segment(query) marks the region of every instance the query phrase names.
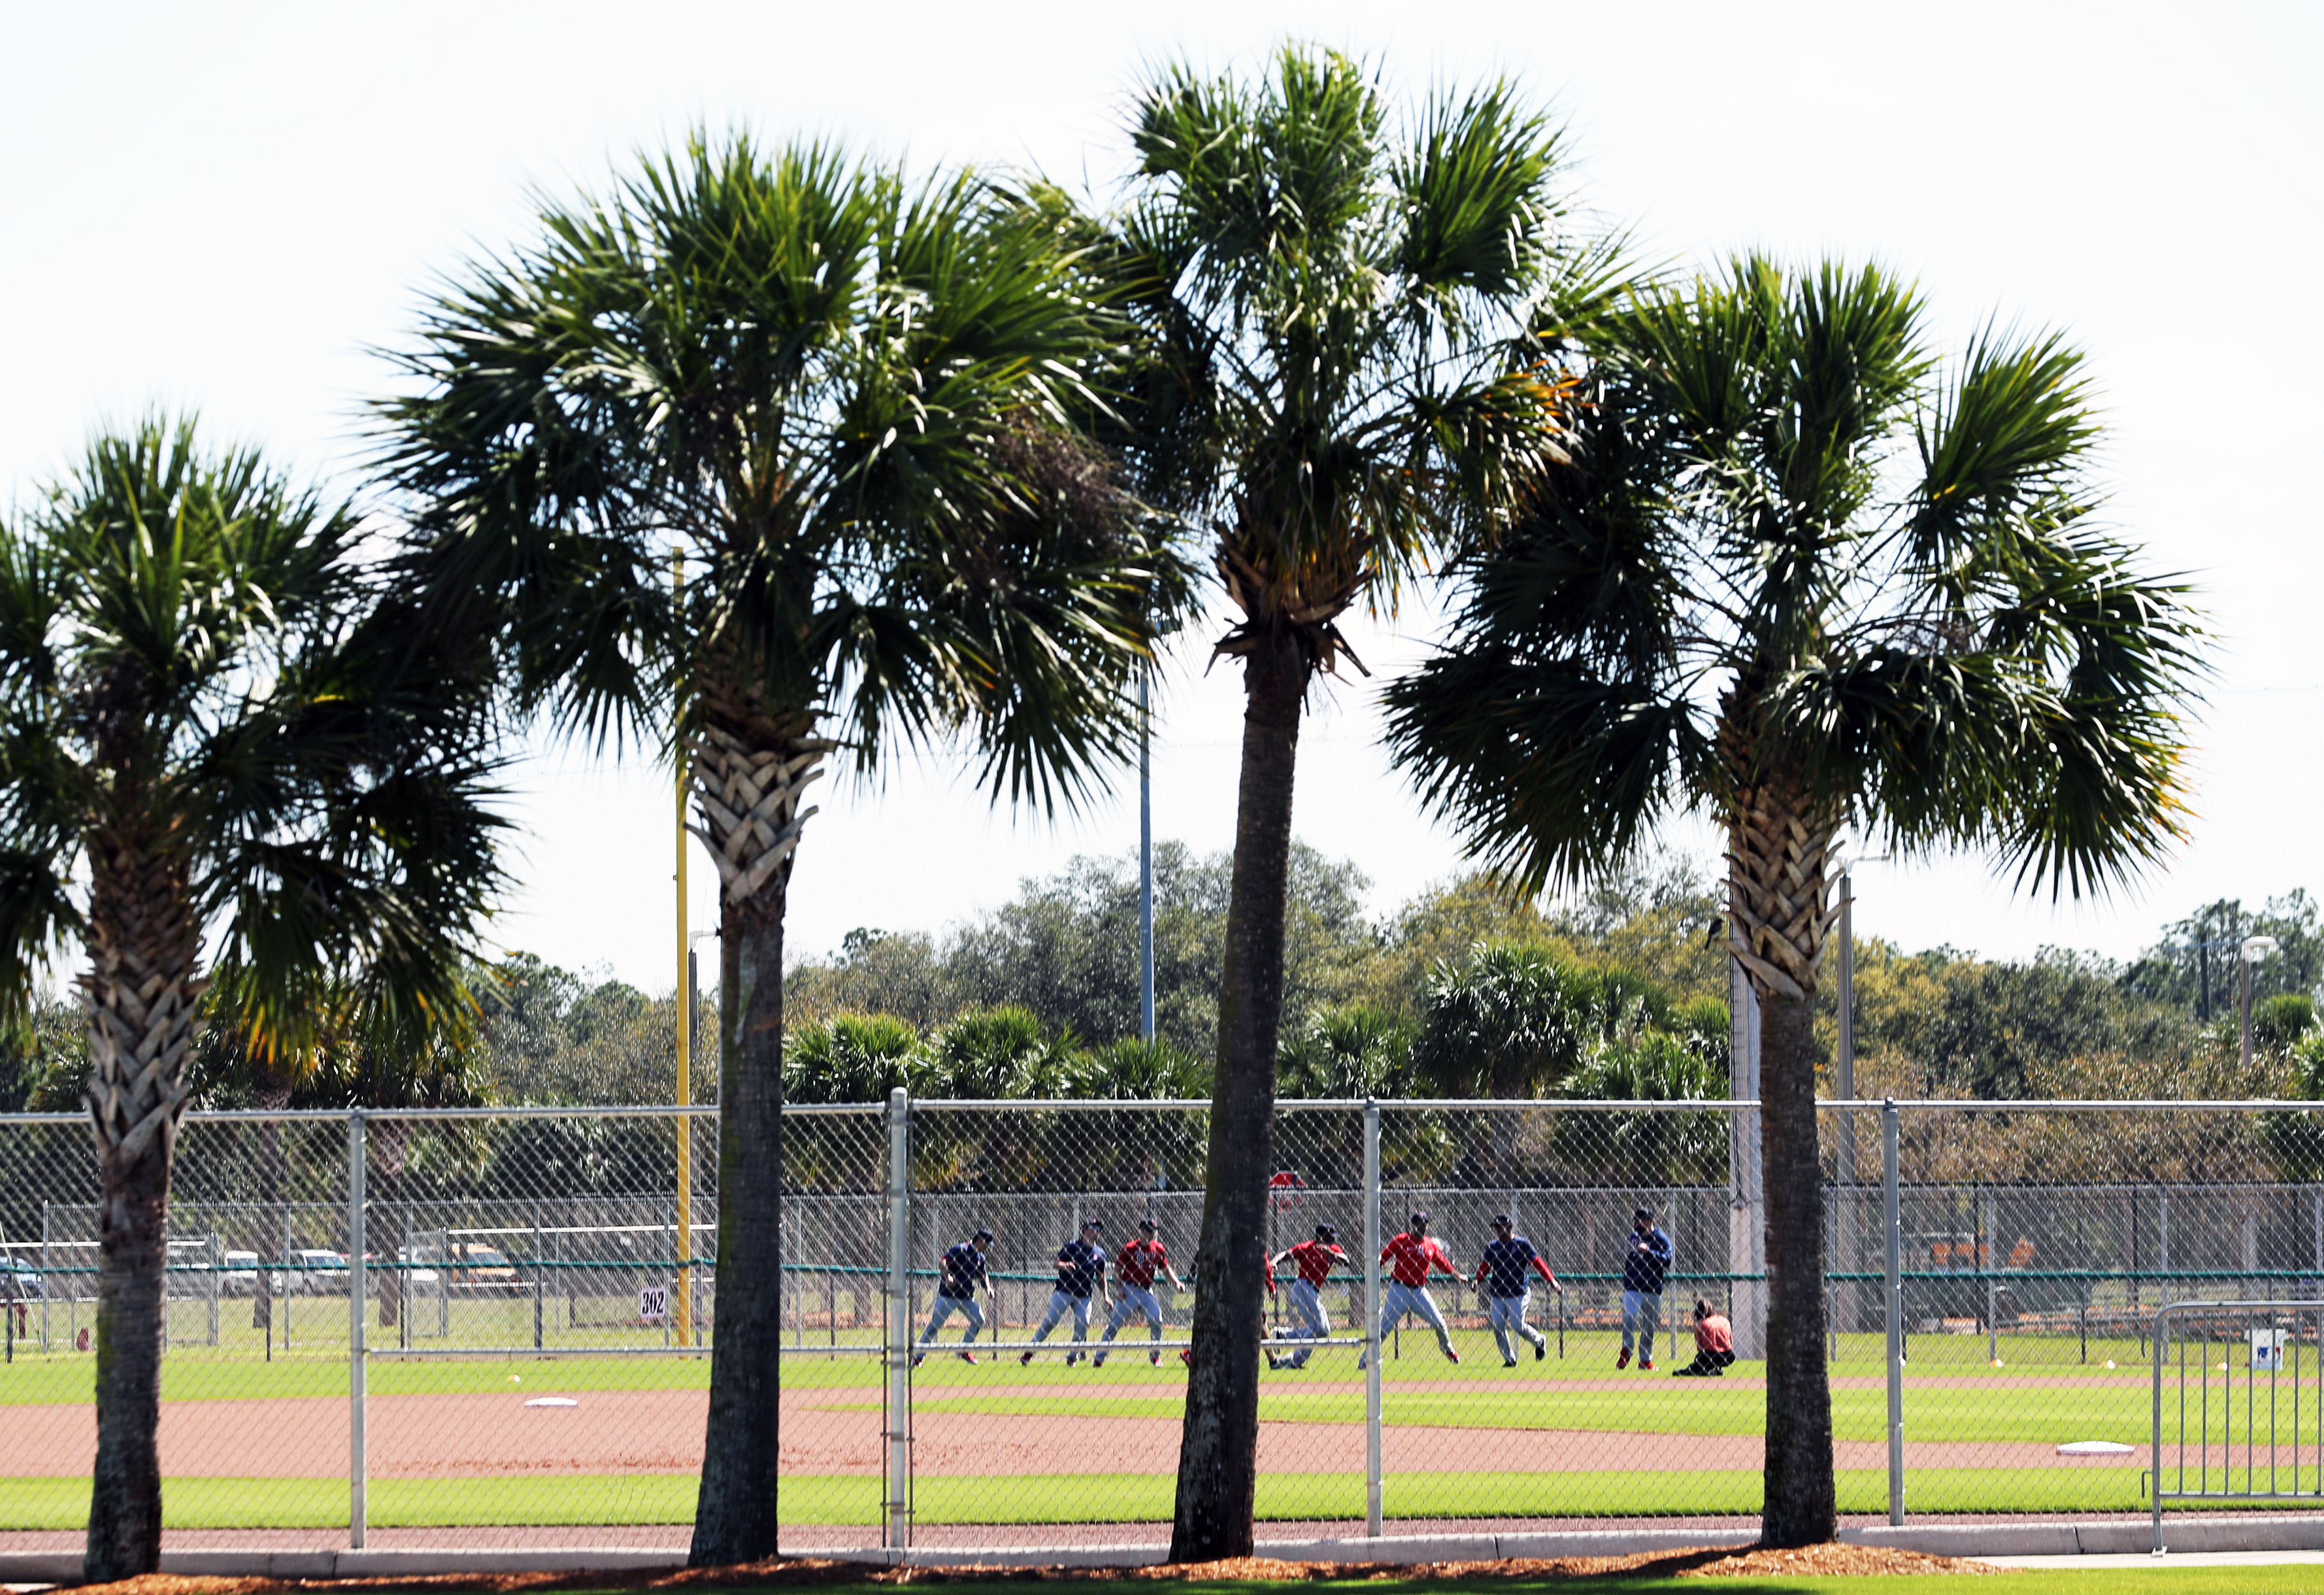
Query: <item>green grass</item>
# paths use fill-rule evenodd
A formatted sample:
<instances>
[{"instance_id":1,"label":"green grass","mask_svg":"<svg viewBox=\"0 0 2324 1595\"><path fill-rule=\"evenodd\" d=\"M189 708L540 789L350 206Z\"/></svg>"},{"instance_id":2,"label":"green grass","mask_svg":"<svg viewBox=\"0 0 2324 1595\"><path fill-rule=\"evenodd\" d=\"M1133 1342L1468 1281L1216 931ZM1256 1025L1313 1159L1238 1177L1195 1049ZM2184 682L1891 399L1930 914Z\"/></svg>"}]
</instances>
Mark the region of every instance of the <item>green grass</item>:
<instances>
[{"instance_id":1,"label":"green grass","mask_svg":"<svg viewBox=\"0 0 2324 1595\"><path fill-rule=\"evenodd\" d=\"M696 1475L634 1474L442 1480L376 1480L367 1486L367 1520L374 1527L687 1524L693 1520L698 1488ZM164 1527L174 1529L343 1527L348 1522L349 1486L342 1480L173 1478L164 1480ZM0 1529L81 1529L88 1521L90 1485L87 1479L0 1478Z\"/></svg>"},{"instance_id":2,"label":"green grass","mask_svg":"<svg viewBox=\"0 0 2324 1595\"><path fill-rule=\"evenodd\" d=\"M1725 1383L1656 1380L1649 1376L1617 1388L1567 1391L1387 1392L1383 1412L1385 1423L1462 1428L1563 1430L1755 1436L1765 1427L1765 1391ZM2004 1388L1925 1392L1907 1398L1907 1434L1915 1442L2111 1440L2141 1444L2151 1437L2151 1394L2144 1383L2038 1389ZM946 1388L915 1392L919 1412L1013 1415L1178 1418L1184 1408L1178 1391L1104 1386L1110 1368L1094 1376L1089 1392L1072 1396L1011 1395L1005 1384L1023 1382L1017 1370L995 1370L1003 1388L971 1394ZM1269 1379L1262 1386L1262 1421L1356 1424L1364 1422L1363 1396L1352 1388L1300 1390ZM1877 1441L1887 1434L1885 1391L1840 1389L1832 1392L1835 1435L1843 1440ZM852 1411L878 1411L876 1399L832 1403ZM2215 1435L2225 1419L2215 1403L2211 1416Z\"/></svg>"},{"instance_id":3,"label":"green grass","mask_svg":"<svg viewBox=\"0 0 2324 1595\"><path fill-rule=\"evenodd\" d=\"M655 1389L707 1389L709 1364L706 1358L609 1358L504 1360L371 1361L367 1387L375 1395L494 1392L527 1386L557 1392ZM163 1399L181 1401L315 1397L346 1398L350 1391L346 1360L280 1360L271 1363L189 1360L174 1354L164 1360ZM82 1356L20 1358L14 1365L0 1365L0 1405L73 1405L93 1398L94 1358Z\"/></svg>"},{"instance_id":4,"label":"green grass","mask_svg":"<svg viewBox=\"0 0 2324 1595\"><path fill-rule=\"evenodd\" d=\"M1761 1507L1762 1476L1757 1471L1604 1471L1545 1473L1390 1474L1384 1483L1384 1511L1390 1519L1681 1514L1757 1515ZM997 1478L918 1478L914 1484L914 1515L922 1523L1001 1524L1167 1521L1176 1481L1166 1475L1063 1475ZM2069 1514L2146 1510L2138 1470L1920 1469L1908 1475L1908 1509L1914 1514L1994 1513ZM1257 1510L1261 1519L1361 1518L1365 1507L1363 1480L1345 1474L1262 1474L1258 1480ZM783 1480L785 1522L866 1526L881 1521L881 1483L865 1478L790 1476ZM1864 1469L1838 1473L1839 1507L1844 1514L1885 1512L1887 1501L1886 1471ZM2218 1510L2215 1503L2169 1503L2169 1510Z\"/></svg>"},{"instance_id":5,"label":"green grass","mask_svg":"<svg viewBox=\"0 0 2324 1595\"><path fill-rule=\"evenodd\" d=\"M1390 1520L1495 1516L1578 1517L1672 1512L1756 1515L1761 1505L1757 1471L1604 1471L1597 1472L1389 1475L1385 1507ZM376 1526L682 1524L692 1521L697 1482L691 1473L372 1480L368 1518ZM919 1522L1007 1525L1167 1521L1175 1482L1165 1475L1074 1475L918 1479L913 1501ZM2144 1510L2135 1471L1922 1470L1910 1476L1908 1506L1915 1515L2001 1511L2047 1514ZM164 1526L186 1529L338 1526L347 1522L347 1487L342 1480L171 1478L164 1485ZM882 1520L881 1481L860 1476L789 1476L781 1482L783 1520L796 1525L872 1526ZM1362 1517L1363 1481L1343 1474L1268 1474L1258 1480L1258 1515L1266 1521ZM75 1529L85 1524L89 1486L85 1479L0 1478L0 1529ZM1877 1513L1886 1506L1885 1473L1860 1470L1839 1474L1840 1510Z\"/></svg>"}]
</instances>

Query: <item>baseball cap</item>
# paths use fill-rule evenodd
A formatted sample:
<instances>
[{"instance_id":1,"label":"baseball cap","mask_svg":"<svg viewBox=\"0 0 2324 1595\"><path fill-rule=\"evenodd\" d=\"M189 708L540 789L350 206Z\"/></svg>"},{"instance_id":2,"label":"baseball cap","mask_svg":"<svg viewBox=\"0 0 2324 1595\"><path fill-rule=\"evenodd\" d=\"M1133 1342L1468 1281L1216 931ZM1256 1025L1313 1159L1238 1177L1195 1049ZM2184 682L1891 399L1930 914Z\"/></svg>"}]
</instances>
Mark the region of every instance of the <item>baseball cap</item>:
<instances>
[{"instance_id":1,"label":"baseball cap","mask_svg":"<svg viewBox=\"0 0 2324 1595\"><path fill-rule=\"evenodd\" d=\"M1142 1231L1151 1232L1157 1230L1157 1226L1156 1221L1151 1218L1143 1218L1138 1222L1138 1228Z\"/></svg>"},{"instance_id":2,"label":"baseball cap","mask_svg":"<svg viewBox=\"0 0 2324 1595\"><path fill-rule=\"evenodd\" d=\"M1512 1221L1509 1215L1506 1213L1500 1213L1493 1216L1490 1222L1494 1227L1512 1227Z\"/></svg>"},{"instance_id":3,"label":"baseball cap","mask_svg":"<svg viewBox=\"0 0 2324 1595\"><path fill-rule=\"evenodd\" d=\"M1332 1223L1323 1222L1315 1225L1314 1233L1318 1238L1327 1240L1336 1240L1336 1229Z\"/></svg>"},{"instance_id":4,"label":"baseball cap","mask_svg":"<svg viewBox=\"0 0 2324 1595\"><path fill-rule=\"evenodd\" d=\"M1654 1216L1654 1212L1651 1208L1641 1206L1634 1210L1634 1219L1640 1218L1651 1220Z\"/></svg>"},{"instance_id":5,"label":"baseball cap","mask_svg":"<svg viewBox=\"0 0 2324 1595\"><path fill-rule=\"evenodd\" d=\"M993 1232L987 1229L981 1228L975 1231L972 1238L973 1240L991 1241L995 1239Z\"/></svg>"},{"instance_id":6,"label":"baseball cap","mask_svg":"<svg viewBox=\"0 0 2324 1595\"><path fill-rule=\"evenodd\" d=\"M1430 1216L1426 1211L1416 1211L1410 1214L1409 1222L1416 1226L1425 1226L1430 1221Z\"/></svg>"},{"instance_id":7,"label":"baseball cap","mask_svg":"<svg viewBox=\"0 0 2324 1595\"><path fill-rule=\"evenodd\" d=\"M1084 1220L1082 1228L1102 1231L1104 1226L1101 1219L1092 1217Z\"/></svg>"}]
</instances>

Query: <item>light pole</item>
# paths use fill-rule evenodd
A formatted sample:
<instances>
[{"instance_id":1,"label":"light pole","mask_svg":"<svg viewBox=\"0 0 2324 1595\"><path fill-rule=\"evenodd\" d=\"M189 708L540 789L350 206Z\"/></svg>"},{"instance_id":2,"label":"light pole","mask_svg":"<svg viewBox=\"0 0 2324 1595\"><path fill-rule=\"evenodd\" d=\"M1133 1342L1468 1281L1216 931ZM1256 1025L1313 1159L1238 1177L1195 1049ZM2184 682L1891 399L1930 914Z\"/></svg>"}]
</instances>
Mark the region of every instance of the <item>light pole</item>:
<instances>
[{"instance_id":1,"label":"light pole","mask_svg":"<svg viewBox=\"0 0 2324 1595\"><path fill-rule=\"evenodd\" d=\"M2240 1026L2241 1033L2240 1059L2242 1066L2247 1071L2253 1060L2252 1006L2252 973L2255 963L2276 951L2278 944L2274 937L2255 935L2241 941Z\"/></svg>"},{"instance_id":2,"label":"light pole","mask_svg":"<svg viewBox=\"0 0 2324 1595\"><path fill-rule=\"evenodd\" d=\"M1153 893L1150 777L1150 687L1154 661L1150 654L1139 668L1139 695L1140 733L1139 761L1140 839L1139 936L1141 1038L1150 1044L1156 1036L1156 1000L1153 937ZM1160 627L1154 634L1157 641L1176 631L1176 624Z\"/></svg>"},{"instance_id":3,"label":"light pole","mask_svg":"<svg viewBox=\"0 0 2324 1595\"><path fill-rule=\"evenodd\" d=\"M1852 870L1855 862L1886 862L1891 855L1880 854L1843 861L1839 881L1839 940L1836 1000L1837 1008L1836 1097L1843 1102L1857 1096L1854 1076L1853 1004ZM1856 1181L1852 1112L1844 1109L1838 1112L1836 1144L1836 1187L1839 1203L1833 1230L1834 1246L1844 1272L1858 1272L1858 1222L1854 1190ZM1840 1332L1853 1331L1858 1324L1858 1293L1851 1280L1836 1292Z\"/></svg>"},{"instance_id":4,"label":"light pole","mask_svg":"<svg viewBox=\"0 0 2324 1595\"><path fill-rule=\"evenodd\" d=\"M1140 749L1139 753L1140 843L1139 932L1141 1039L1151 1044L1156 1032L1153 942L1153 913L1150 775L1150 711L1149 690L1151 671L1150 663L1139 670Z\"/></svg>"}]
</instances>

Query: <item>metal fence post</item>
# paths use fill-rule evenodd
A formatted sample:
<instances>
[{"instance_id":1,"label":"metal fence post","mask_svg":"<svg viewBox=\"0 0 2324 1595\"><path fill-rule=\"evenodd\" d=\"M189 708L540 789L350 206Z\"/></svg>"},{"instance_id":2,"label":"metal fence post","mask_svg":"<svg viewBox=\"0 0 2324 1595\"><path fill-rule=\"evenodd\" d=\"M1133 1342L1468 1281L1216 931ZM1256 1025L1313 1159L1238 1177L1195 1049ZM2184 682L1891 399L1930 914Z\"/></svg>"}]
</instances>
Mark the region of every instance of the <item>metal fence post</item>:
<instances>
[{"instance_id":1,"label":"metal fence post","mask_svg":"<svg viewBox=\"0 0 2324 1595\"><path fill-rule=\"evenodd\" d=\"M908 1095L900 1086L890 1092L888 1109L890 1214L888 1259L888 1310L885 1332L887 1370L888 1443L886 1521L886 1546L899 1553L908 1548L909 1533L911 1305L909 1300Z\"/></svg>"},{"instance_id":2,"label":"metal fence post","mask_svg":"<svg viewBox=\"0 0 2324 1595\"><path fill-rule=\"evenodd\" d=\"M367 1526L366 1379L365 1310L366 1287L365 1250L366 1121L362 1110L353 1110L348 1118L348 1255L350 1388L350 1547L364 1549Z\"/></svg>"},{"instance_id":3,"label":"metal fence post","mask_svg":"<svg viewBox=\"0 0 2324 1595\"><path fill-rule=\"evenodd\" d=\"M1888 1523L1900 1526L1904 1521L1903 1367L1904 1363L1904 1304L1901 1277L1902 1246L1900 1184L1899 1112L1893 1097L1884 1101L1882 1122L1885 1249L1888 1435Z\"/></svg>"},{"instance_id":4,"label":"metal fence post","mask_svg":"<svg viewBox=\"0 0 2324 1595\"><path fill-rule=\"evenodd\" d=\"M1380 1111L1377 1099L1366 1098L1363 1129L1365 1328L1367 1457L1367 1536L1377 1538L1382 1535L1383 1504L1382 1396L1381 1345L1379 1330L1381 1309L1381 1288L1378 1260L1382 1245L1381 1201Z\"/></svg>"}]
</instances>

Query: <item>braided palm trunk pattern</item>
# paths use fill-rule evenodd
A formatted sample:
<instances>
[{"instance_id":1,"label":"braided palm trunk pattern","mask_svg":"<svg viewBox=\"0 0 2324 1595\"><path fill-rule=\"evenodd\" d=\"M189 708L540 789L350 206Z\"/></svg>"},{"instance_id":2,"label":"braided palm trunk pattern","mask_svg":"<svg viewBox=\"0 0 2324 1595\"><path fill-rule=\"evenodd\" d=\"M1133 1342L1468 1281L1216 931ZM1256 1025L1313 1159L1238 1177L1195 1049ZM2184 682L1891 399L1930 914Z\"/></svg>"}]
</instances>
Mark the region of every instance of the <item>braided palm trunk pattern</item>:
<instances>
[{"instance_id":1,"label":"braided palm trunk pattern","mask_svg":"<svg viewBox=\"0 0 2324 1595\"><path fill-rule=\"evenodd\" d=\"M705 843L720 874L722 901L737 906L752 902L775 878L794 853L805 821L819 810L798 807L806 787L823 774L822 761L837 744L826 739L806 737L780 738L776 747L754 749L728 731L713 724L705 728L693 753L693 789L704 823L687 827Z\"/></svg>"},{"instance_id":2,"label":"braided palm trunk pattern","mask_svg":"<svg viewBox=\"0 0 2324 1595\"><path fill-rule=\"evenodd\" d=\"M160 848L102 835L93 843L88 971L79 982L89 1008L90 1106L100 1176L98 1302L97 1318L97 1444L84 1577L101 1581L156 1571L161 1540L161 1479L156 1443L165 1268L166 1208L175 1139L189 1092L182 1072L194 1036L194 1006L205 984L197 975L198 949L182 862Z\"/></svg>"},{"instance_id":3,"label":"braided palm trunk pattern","mask_svg":"<svg viewBox=\"0 0 2324 1595\"><path fill-rule=\"evenodd\" d=\"M1809 815L1799 793L1781 782L1765 781L1739 788L1730 815L1729 844L1729 937L1730 949L1764 993L1799 1001L1812 1000L1825 943L1838 914L1828 905L1826 864L1837 827L1830 819Z\"/></svg>"}]
</instances>

